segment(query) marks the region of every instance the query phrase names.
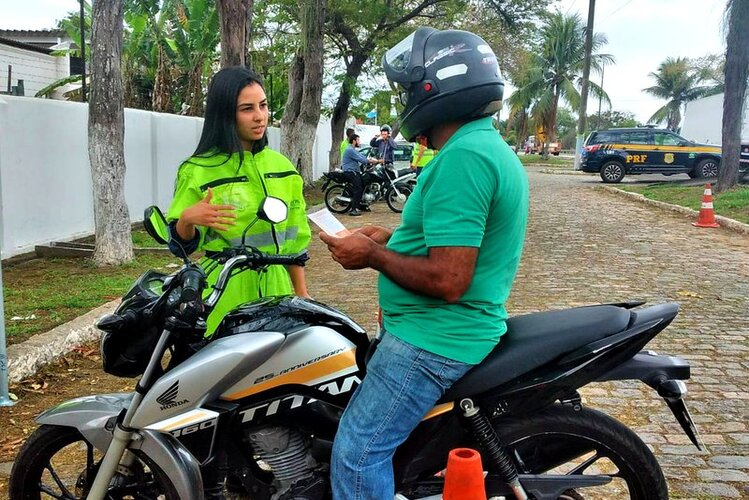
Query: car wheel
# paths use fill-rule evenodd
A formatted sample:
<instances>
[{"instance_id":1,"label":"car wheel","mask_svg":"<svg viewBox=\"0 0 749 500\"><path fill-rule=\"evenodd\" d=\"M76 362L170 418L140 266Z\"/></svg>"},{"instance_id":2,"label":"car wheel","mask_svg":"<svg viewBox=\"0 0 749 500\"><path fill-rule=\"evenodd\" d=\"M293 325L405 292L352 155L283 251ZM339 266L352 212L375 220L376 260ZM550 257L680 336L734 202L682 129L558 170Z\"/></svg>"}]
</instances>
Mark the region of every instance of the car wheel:
<instances>
[{"instance_id":1,"label":"car wheel","mask_svg":"<svg viewBox=\"0 0 749 500\"><path fill-rule=\"evenodd\" d=\"M717 177L718 175L718 170L719 162L712 158L707 158L700 161L695 167L691 173L690 177L694 178Z\"/></svg>"},{"instance_id":2,"label":"car wheel","mask_svg":"<svg viewBox=\"0 0 749 500\"><path fill-rule=\"evenodd\" d=\"M625 175L625 171L624 167L620 162L616 161L608 161L601 166L600 175L604 183L619 183L623 179Z\"/></svg>"}]
</instances>

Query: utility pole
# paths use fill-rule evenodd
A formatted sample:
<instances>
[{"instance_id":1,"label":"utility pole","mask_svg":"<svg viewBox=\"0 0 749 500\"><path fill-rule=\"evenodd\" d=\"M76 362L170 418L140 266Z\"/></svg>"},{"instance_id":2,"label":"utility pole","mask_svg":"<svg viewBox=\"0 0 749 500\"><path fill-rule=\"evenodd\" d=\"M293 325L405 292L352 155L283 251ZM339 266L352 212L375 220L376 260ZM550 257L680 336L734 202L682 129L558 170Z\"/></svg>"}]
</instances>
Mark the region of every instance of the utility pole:
<instances>
[{"instance_id":1,"label":"utility pole","mask_svg":"<svg viewBox=\"0 0 749 500\"><path fill-rule=\"evenodd\" d=\"M589 8L585 44L585 58L583 72L581 95L575 152L574 165L575 170L580 170L580 157L587 125L587 105L592 46L595 0L589 0Z\"/></svg>"},{"instance_id":2,"label":"utility pole","mask_svg":"<svg viewBox=\"0 0 749 500\"><path fill-rule=\"evenodd\" d=\"M599 95L598 117L596 125L596 129L600 129L602 118L601 114L602 102L602 95ZM603 88L605 65L602 65L601 72L601 81L600 88L603 89Z\"/></svg>"},{"instance_id":3,"label":"utility pole","mask_svg":"<svg viewBox=\"0 0 749 500\"><path fill-rule=\"evenodd\" d=\"M10 398L8 382L9 377L8 362L6 343L5 316L4 307L4 298L2 282L2 268L0 259L0 407L7 406L11 406L15 404ZM2 248L3 242L3 234L4 228L3 222L2 199L2 184L0 181L0 249Z\"/></svg>"}]
</instances>

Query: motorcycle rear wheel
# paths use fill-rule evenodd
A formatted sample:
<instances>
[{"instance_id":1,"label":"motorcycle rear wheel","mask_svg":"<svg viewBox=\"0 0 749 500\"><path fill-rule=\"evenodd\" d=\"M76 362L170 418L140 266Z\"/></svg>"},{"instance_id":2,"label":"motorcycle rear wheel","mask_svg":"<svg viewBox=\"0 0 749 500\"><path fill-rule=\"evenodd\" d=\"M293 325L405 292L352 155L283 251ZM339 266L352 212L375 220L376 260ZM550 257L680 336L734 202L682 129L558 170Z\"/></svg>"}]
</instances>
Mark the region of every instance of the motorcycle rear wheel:
<instances>
[{"instance_id":1,"label":"motorcycle rear wheel","mask_svg":"<svg viewBox=\"0 0 749 500\"><path fill-rule=\"evenodd\" d=\"M63 500L78 500L86 497L102 456L75 428L62 426L42 425L29 437L16 458L11 474L9 488L9 500L34 500L53 497ZM117 476L109 490L107 498L112 500L136 498L143 499L152 499L179 500L179 496L168 476L149 459L139 454L138 460L132 468L133 476L127 479L122 476Z\"/></svg>"},{"instance_id":2,"label":"motorcycle rear wheel","mask_svg":"<svg viewBox=\"0 0 749 500\"><path fill-rule=\"evenodd\" d=\"M337 213L338 214L348 212L351 208L351 201L347 202L340 200L340 197L351 199L351 194L348 185L339 184L335 184L330 186L325 193L325 199L324 199L326 207L333 213Z\"/></svg>"},{"instance_id":3,"label":"motorcycle rear wheel","mask_svg":"<svg viewBox=\"0 0 749 500\"><path fill-rule=\"evenodd\" d=\"M660 466L651 451L634 432L613 418L593 409L583 408L577 411L570 406L556 404L530 417L498 420L495 427L509 455L514 458L520 472L528 474L604 474L612 477L612 482L602 487L580 489L566 493L566 498L598 499L603 498L628 498L632 500L668 500L667 484Z\"/></svg>"},{"instance_id":4,"label":"motorcycle rear wheel","mask_svg":"<svg viewBox=\"0 0 749 500\"><path fill-rule=\"evenodd\" d=\"M398 194L393 187L389 187L385 195L386 202L389 208L396 213L402 213L405 204L410 196L412 192L412 188L402 185L398 185L398 191L406 198L401 201L399 198Z\"/></svg>"}]
</instances>

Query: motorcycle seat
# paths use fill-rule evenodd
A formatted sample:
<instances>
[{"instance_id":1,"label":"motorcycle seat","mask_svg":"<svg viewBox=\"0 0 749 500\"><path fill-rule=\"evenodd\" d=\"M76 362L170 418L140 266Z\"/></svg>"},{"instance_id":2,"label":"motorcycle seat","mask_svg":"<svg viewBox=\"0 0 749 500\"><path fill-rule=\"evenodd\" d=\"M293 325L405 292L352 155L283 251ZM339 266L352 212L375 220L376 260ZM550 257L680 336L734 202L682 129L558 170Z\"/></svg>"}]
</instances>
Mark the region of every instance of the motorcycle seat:
<instances>
[{"instance_id":1,"label":"motorcycle seat","mask_svg":"<svg viewBox=\"0 0 749 500\"><path fill-rule=\"evenodd\" d=\"M630 310L610 305L600 305L516 316L507 320L508 329L492 352L478 365L473 368L447 391L440 402L454 401L467 396L474 396L505 383L557 358L590 343L626 330L633 314Z\"/></svg>"}]
</instances>

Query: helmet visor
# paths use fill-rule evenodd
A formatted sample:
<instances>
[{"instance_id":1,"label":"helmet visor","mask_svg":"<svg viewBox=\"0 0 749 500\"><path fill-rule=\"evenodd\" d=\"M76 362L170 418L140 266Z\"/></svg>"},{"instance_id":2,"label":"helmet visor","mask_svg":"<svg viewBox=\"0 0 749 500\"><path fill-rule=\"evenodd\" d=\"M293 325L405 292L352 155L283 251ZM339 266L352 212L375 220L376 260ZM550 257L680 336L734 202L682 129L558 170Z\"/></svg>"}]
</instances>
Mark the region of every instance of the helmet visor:
<instances>
[{"instance_id":1,"label":"helmet visor","mask_svg":"<svg viewBox=\"0 0 749 500\"><path fill-rule=\"evenodd\" d=\"M395 73L404 73L407 69L411 60L411 56L413 51L413 45L415 32L414 32L386 52L384 59L386 65Z\"/></svg>"}]
</instances>

